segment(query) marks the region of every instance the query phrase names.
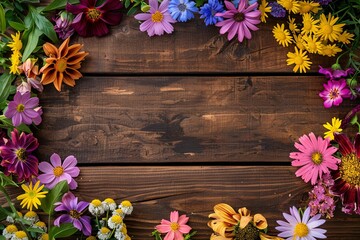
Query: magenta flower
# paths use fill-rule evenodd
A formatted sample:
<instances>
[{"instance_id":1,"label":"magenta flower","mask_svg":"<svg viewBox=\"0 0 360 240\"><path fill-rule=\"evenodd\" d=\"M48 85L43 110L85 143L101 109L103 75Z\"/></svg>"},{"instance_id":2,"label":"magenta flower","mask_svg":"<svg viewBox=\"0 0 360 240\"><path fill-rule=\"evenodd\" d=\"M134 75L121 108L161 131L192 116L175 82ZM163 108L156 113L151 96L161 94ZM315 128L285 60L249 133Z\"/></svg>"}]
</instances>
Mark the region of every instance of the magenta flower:
<instances>
[{"instance_id":1,"label":"magenta flower","mask_svg":"<svg viewBox=\"0 0 360 240\"><path fill-rule=\"evenodd\" d=\"M333 106L331 105L338 106L342 103L344 97L345 98L350 98L351 96L351 92L348 87L345 80L341 79L337 81L333 80L329 80L327 83L323 84L324 88L324 90L323 91L319 93L319 95L324 101L324 108L329 108Z\"/></svg>"},{"instance_id":2,"label":"magenta flower","mask_svg":"<svg viewBox=\"0 0 360 240\"><path fill-rule=\"evenodd\" d=\"M140 31L145 32L146 30L150 37L156 35L163 35L165 32L169 34L173 32L174 28L171 24L177 22L171 16L168 10L169 1L165 0L158 6L158 0L149 0L150 8L148 13L140 13L134 16L136 20L144 21L140 26Z\"/></svg>"},{"instance_id":3,"label":"magenta flower","mask_svg":"<svg viewBox=\"0 0 360 240\"><path fill-rule=\"evenodd\" d=\"M122 15L120 11L122 5L119 0L106 0L101 6L96 6L98 0L80 0L80 4L75 6L67 3L66 10L69 12L77 16L73 19L72 25L77 33L81 36L85 37L98 36L103 36L109 33L108 25L118 25L121 21Z\"/></svg>"},{"instance_id":4,"label":"magenta flower","mask_svg":"<svg viewBox=\"0 0 360 240\"><path fill-rule=\"evenodd\" d=\"M40 115L42 114L42 111L40 112L34 109L37 108L39 103L39 99L36 97L30 97L30 92L26 92L23 94L19 93L21 92L16 92L16 93L13 100L8 104L8 108L6 112L5 111L5 116L10 119L11 117L12 121L12 122L15 127L19 126L22 123L29 125L33 122L37 125L41 123L41 119Z\"/></svg>"},{"instance_id":5,"label":"magenta flower","mask_svg":"<svg viewBox=\"0 0 360 240\"><path fill-rule=\"evenodd\" d=\"M347 68L346 70L342 70L340 65L339 64L335 64L330 68L324 68L321 66L319 66L319 73L325 75L326 78L333 80L337 80L341 78L344 78L354 73L354 69L352 68Z\"/></svg>"},{"instance_id":6,"label":"magenta flower","mask_svg":"<svg viewBox=\"0 0 360 240\"><path fill-rule=\"evenodd\" d=\"M39 170L45 174L41 174L37 177L43 185L44 183L47 188L51 189L55 187L55 185L61 181L66 180L69 185L69 188L72 190L77 188L77 182L73 178L78 176L80 172L79 168L76 167L77 159L72 155L65 158L65 159L62 165L61 160L59 154L53 153L50 158L51 164L47 162L41 162L39 165Z\"/></svg>"},{"instance_id":7,"label":"magenta flower","mask_svg":"<svg viewBox=\"0 0 360 240\"><path fill-rule=\"evenodd\" d=\"M329 145L329 138L324 139L321 137L316 138L313 132L308 135L310 136L304 135L298 139L300 143L295 143L294 146L301 152L294 152L290 153L290 158L294 159L292 162L292 166L300 167L295 173L297 177L301 176L303 180L307 183L311 180L311 184L315 185L318 179L321 179L323 174L327 174L330 173L330 169L333 170L338 170L338 164L340 160L332 156L338 149Z\"/></svg>"},{"instance_id":8,"label":"magenta flower","mask_svg":"<svg viewBox=\"0 0 360 240\"><path fill-rule=\"evenodd\" d=\"M237 10L232 2L225 1L225 5L228 10L222 13L214 14L218 17L222 17L226 20L216 23L216 26L221 27L220 32L222 34L228 33L228 37L227 35L228 40L232 40L237 33L238 37L238 41L241 42L245 39L243 38L251 39L251 34L250 30L255 31L260 29L254 25L260 24L260 18L261 12L257 8L259 3L255 3L249 6L247 0L240 0L239 5Z\"/></svg>"},{"instance_id":9,"label":"magenta flower","mask_svg":"<svg viewBox=\"0 0 360 240\"><path fill-rule=\"evenodd\" d=\"M31 134L20 133L20 137L18 131L15 129L11 134L11 139L9 140L5 139L5 144L2 146L0 146L0 155L3 159L1 165L4 169L4 174L8 175L12 174L17 175L19 182L26 180L30 180L34 176L38 176L38 159L31 153L36 150L39 145L38 140Z\"/></svg>"},{"instance_id":10,"label":"magenta flower","mask_svg":"<svg viewBox=\"0 0 360 240\"><path fill-rule=\"evenodd\" d=\"M174 211L170 213L170 221L163 219L161 220L161 224L156 226L157 231L161 233L167 233L164 239L165 240L180 240L184 239L183 235L189 233L191 229L191 227L185 224L187 223L189 219L186 215L182 215L179 217L178 211Z\"/></svg>"},{"instance_id":11,"label":"magenta flower","mask_svg":"<svg viewBox=\"0 0 360 240\"><path fill-rule=\"evenodd\" d=\"M61 223L72 223L75 228L84 233L84 235L88 236L91 234L92 228L90 222L91 217L87 216L83 216L83 213L87 208L90 203L82 201L78 202L78 198L74 196L71 192L67 192L69 193L64 194L62 198L62 202L55 203L56 207L55 206L55 211L63 211L68 212L59 216L54 222L54 226L60 226Z\"/></svg>"},{"instance_id":12,"label":"magenta flower","mask_svg":"<svg viewBox=\"0 0 360 240\"><path fill-rule=\"evenodd\" d=\"M55 31L58 35L60 39L65 40L69 37L73 35L75 29L74 28L72 25L73 20L73 16L67 12L66 11L62 11L58 16L58 17L54 19L55 23L54 29Z\"/></svg>"}]
</instances>

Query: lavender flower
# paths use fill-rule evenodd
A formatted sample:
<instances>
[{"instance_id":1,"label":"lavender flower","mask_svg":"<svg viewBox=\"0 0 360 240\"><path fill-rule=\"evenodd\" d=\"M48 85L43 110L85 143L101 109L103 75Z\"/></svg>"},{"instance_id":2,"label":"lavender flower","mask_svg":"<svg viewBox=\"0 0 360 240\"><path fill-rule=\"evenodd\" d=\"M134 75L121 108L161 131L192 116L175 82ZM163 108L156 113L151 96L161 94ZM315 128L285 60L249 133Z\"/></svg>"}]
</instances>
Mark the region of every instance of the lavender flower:
<instances>
[{"instance_id":1,"label":"lavender flower","mask_svg":"<svg viewBox=\"0 0 360 240\"><path fill-rule=\"evenodd\" d=\"M271 11L270 14L274 17L278 18L282 18L286 16L286 11L281 5L276 2L270 2L269 5L271 7Z\"/></svg>"},{"instance_id":2,"label":"lavender flower","mask_svg":"<svg viewBox=\"0 0 360 240\"><path fill-rule=\"evenodd\" d=\"M55 23L54 29L55 31L62 40L64 40L73 35L75 29L73 28L72 24L73 20L73 16L71 13L64 11L62 11L59 15L57 19L54 19Z\"/></svg>"},{"instance_id":3,"label":"lavender flower","mask_svg":"<svg viewBox=\"0 0 360 240\"><path fill-rule=\"evenodd\" d=\"M324 68L320 66L319 73L325 75L325 77L329 79L336 80L343 78L345 78L350 75L354 73L354 69L352 68L347 68L346 70L342 70L340 65L339 64L335 64L330 68Z\"/></svg>"},{"instance_id":4,"label":"lavender flower","mask_svg":"<svg viewBox=\"0 0 360 240\"><path fill-rule=\"evenodd\" d=\"M14 100L10 102L8 106L8 110L5 112L5 116L12 119L12 122L15 127L20 125L22 123L26 123L24 124L29 125L33 122L36 124L40 124L42 111L41 112L34 110L38 107L39 101L40 100L36 97L30 97L30 92L26 92L23 94L17 91L14 97Z\"/></svg>"},{"instance_id":5,"label":"lavender flower","mask_svg":"<svg viewBox=\"0 0 360 240\"><path fill-rule=\"evenodd\" d=\"M333 1L331 0L315 0L315 2L317 2L321 5L327 5Z\"/></svg>"},{"instance_id":6,"label":"lavender flower","mask_svg":"<svg viewBox=\"0 0 360 240\"><path fill-rule=\"evenodd\" d=\"M54 204L58 207L55 207L55 211L64 211L68 213L63 214L56 219L55 218L54 225L59 227L61 223L72 223L74 227L83 232L88 237L91 233L92 228L90 222L91 218L88 216L83 216L83 212L84 212L90 203L82 201L78 202L78 198L74 196L71 192L67 192L69 193L64 194L61 201Z\"/></svg>"},{"instance_id":7,"label":"lavender flower","mask_svg":"<svg viewBox=\"0 0 360 240\"><path fill-rule=\"evenodd\" d=\"M4 173L7 175L14 174L18 176L18 181L29 180L34 176L38 176L38 159L31 153L36 150L39 145L38 140L31 134L20 133L20 137L18 131L15 129L11 134L11 140L5 140L5 144L0 147L0 155L3 159L0 166L4 167Z\"/></svg>"},{"instance_id":8,"label":"lavender flower","mask_svg":"<svg viewBox=\"0 0 360 240\"><path fill-rule=\"evenodd\" d=\"M333 106L339 106L342 102L344 97L345 98L349 98L351 97L351 93L344 79L337 80L339 81L330 80L326 83L322 85L325 87L323 91L319 93L319 95L324 101L324 106L325 108L329 108Z\"/></svg>"}]
</instances>

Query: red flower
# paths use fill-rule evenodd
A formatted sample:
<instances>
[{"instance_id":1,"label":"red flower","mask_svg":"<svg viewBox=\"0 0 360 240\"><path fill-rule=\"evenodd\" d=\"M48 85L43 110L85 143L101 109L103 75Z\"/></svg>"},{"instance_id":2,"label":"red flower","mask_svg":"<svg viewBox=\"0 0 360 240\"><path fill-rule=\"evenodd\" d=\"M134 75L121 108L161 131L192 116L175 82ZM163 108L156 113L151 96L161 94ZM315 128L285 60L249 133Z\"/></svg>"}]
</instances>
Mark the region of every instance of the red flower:
<instances>
[{"instance_id":1,"label":"red flower","mask_svg":"<svg viewBox=\"0 0 360 240\"><path fill-rule=\"evenodd\" d=\"M72 13L76 16L73 21L72 25L77 33L81 36L85 37L98 36L103 36L109 33L108 25L116 25L120 23L122 15L119 10L123 7L119 0L106 0L101 6L96 6L97 0L80 0L80 4L75 6L67 3L66 10Z\"/></svg>"},{"instance_id":2,"label":"red flower","mask_svg":"<svg viewBox=\"0 0 360 240\"><path fill-rule=\"evenodd\" d=\"M342 201L343 207L342 211L349 214L360 214L360 134L357 134L353 144L345 134L335 134L335 140L339 145L339 150L341 154L341 162L337 171L335 171L331 174L334 180L334 185L332 189L336 195L340 195Z\"/></svg>"}]
</instances>

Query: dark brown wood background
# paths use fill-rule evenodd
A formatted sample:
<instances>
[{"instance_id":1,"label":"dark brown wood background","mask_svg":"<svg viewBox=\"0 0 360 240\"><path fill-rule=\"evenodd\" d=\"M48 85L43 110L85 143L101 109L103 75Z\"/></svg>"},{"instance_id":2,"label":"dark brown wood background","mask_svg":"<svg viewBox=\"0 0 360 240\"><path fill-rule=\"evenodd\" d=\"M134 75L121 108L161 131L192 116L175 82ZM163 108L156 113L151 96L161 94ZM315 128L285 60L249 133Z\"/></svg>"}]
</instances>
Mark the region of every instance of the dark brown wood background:
<instances>
[{"instance_id":1,"label":"dark brown wood background","mask_svg":"<svg viewBox=\"0 0 360 240\"><path fill-rule=\"evenodd\" d=\"M324 109L318 94L325 79L316 74L318 64L331 65L334 59L316 58L310 73L299 75L292 73L292 67L286 66L286 54L289 50L278 45L272 37L271 31L273 24L262 24L251 41L241 44L235 41L228 42L224 36L219 36L217 27L206 27L199 19L186 23L175 23L175 32L171 35L150 38L138 30L140 24L132 18L126 16L120 25L111 29L112 34L104 38L73 39L84 44L84 49L90 53L82 68L85 77L78 81L75 88L65 87L60 94L51 86L46 86L44 93L40 96L44 112L44 120L36 134L40 140L39 156L46 161L53 152L59 153L63 158L71 154L76 156L81 166L81 174L78 179L79 187L76 193L81 199L90 201L94 198L114 197L118 203L125 198L134 203L134 213L126 220L132 239L151 239L150 234L162 218L169 218L169 211L176 210L191 217L189 223L198 233L194 239L209 239L211 232L206 223L214 205L223 202L232 205L235 209L246 206L254 213L262 213L269 221L269 234L277 234L275 221L283 218L281 213L293 206L304 206L304 200L309 187L293 174L297 169L291 166L289 153L294 150L293 143L302 135L312 131L321 136L324 131L322 124L334 117L343 117L352 106L347 100L341 108ZM326 223L328 238L333 240L357 239L360 234L360 217L342 214L339 205L334 218Z\"/></svg>"}]
</instances>

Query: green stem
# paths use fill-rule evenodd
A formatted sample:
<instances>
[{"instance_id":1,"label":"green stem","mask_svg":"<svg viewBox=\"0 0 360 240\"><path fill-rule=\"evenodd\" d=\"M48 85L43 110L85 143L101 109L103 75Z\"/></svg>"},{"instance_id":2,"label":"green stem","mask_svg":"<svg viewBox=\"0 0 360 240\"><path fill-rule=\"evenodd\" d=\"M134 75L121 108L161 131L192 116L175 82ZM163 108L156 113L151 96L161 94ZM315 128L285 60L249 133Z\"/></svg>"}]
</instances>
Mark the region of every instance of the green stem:
<instances>
[{"instance_id":1,"label":"green stem","mask_svg":"<svg viewBox=\"0 0 360 240\"><path fill-rule=\"evenodd\" d=\"M99 219L98 221L98 216L96 214L96 223L99 231L101 229L100 226Z\"/></svg>"}]
</instances>

